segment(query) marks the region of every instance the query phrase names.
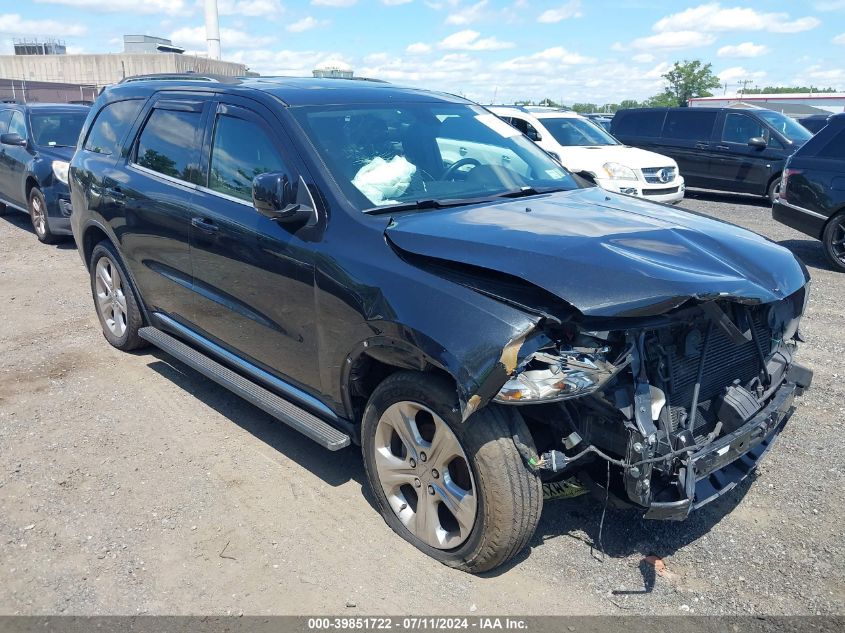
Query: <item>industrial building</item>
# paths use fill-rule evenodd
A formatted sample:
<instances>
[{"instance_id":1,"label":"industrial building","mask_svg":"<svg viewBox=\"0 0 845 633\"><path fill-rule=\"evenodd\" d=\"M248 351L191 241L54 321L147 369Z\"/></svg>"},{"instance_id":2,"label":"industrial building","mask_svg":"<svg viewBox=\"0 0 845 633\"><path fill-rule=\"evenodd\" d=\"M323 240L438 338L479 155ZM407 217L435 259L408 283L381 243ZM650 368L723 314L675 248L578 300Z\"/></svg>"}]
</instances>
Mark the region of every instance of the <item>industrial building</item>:
<instances>
[{"instance_id":1,"label":"industrial building","mask_svg":"<svg viewBox=\"0 0 845 633\"><path fill-rule=\"evenodd\" d=\"M191 72L227 76L243 76L249 74L247 65L182 53L183 49L167 39L143 35L124 35L124 52L99 54L67 54L64 43L54 40L14 41L16 54L0 56L0 98L18 100L44 100L34 98L28 91L34 86L33 82L71 85L67 97L61 101L80 100L80 86L85 100L92 86L96 90L134 75ZM49 90L42 85L41 90Z\"/></svg>"}]
</instances>

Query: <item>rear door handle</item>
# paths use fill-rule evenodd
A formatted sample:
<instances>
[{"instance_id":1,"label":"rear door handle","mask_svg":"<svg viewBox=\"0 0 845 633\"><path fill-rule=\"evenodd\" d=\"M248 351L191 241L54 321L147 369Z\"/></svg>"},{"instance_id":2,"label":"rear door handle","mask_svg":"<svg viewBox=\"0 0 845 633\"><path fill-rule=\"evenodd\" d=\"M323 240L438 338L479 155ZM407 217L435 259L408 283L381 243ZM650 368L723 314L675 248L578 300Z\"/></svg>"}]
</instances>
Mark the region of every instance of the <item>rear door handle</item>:
<instances>
[{"instance_id":1,"label":"rear door handle","mask_svg":"<svg viewBox=\"0 0 845 633\"><path fill-rule=\"evenodd\" d=\"M717 145L716 148L722 150L730 150L731 148L729 146L725 145Z\"/></svg>"},{"instance_id":2,"label":"rear door handle","mask_svg":"<svg viewBox=\"0 0 845 633\"><path fill-rule=\"evenodd\" d=\"M696 146L697 149L707 149L709 148L709 144L703 143L697 143Z\"/></svg>"},{"instance_id":3,"label":"rear door handle","mask_svg":"<svg viewBox=\"0 0 845 633\"><path fill-rule=\"evenodd\" d=\"M213 234L217 233L219 229L217 225L211 220L206 218L200 217L193 217L191 220L191 225L195 227L204 232L208 234Z\"/></svg>"},{"instance_id":4,"label":"rear door handle","mask_svg":"<svg viewBox=\"0 0 845 633\"><path fill-rule=\"evenodd\" d=\"M115 187L111 188L105 188L105 194L117 202L121 202L125 200L126 196L119 187Z\"/></svg>"}]
</instances>

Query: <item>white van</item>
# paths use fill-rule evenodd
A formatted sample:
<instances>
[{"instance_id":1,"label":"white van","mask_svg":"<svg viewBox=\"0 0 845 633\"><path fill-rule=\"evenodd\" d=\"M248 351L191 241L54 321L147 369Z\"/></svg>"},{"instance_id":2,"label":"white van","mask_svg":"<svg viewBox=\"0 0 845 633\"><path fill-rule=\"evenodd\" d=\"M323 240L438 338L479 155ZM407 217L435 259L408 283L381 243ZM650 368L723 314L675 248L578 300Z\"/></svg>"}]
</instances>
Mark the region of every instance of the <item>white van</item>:
<instances>
[{"instance_id":1,"label":"white van","mask_svg":"<svg viewBox=\"0 0 845 633\"><path fill-rule=\"evenodd\" d=\"M558 160L572 172L587 176L605 189L660 202L677 203L684 198L685 184L674 159L652 152L623 145L600 126L573 112L555 109L491 106L489 110L521 131Z\"/></svg>"}]
</instances>

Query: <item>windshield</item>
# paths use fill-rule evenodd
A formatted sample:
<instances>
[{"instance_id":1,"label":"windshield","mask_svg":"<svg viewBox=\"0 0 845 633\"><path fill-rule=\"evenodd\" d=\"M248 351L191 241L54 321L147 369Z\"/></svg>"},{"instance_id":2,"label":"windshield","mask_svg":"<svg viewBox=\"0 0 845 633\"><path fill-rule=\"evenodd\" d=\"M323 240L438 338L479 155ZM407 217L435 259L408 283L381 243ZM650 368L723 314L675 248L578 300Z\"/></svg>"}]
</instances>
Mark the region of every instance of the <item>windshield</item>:
<instances>
[{"instance_id":1,"label":"windshield","mask_svg":"<svg viewBox=\"0 0 845 633\"><path fill-rule=\"evenodd\" d=\"M620 143L600 126L590 120L578 118L549 117L540 119L542 123L560 145L565 146L588 146L619 145Z\"/></svg>"},{"instance_id":2,"label":"windshield","mask_svg":"<svg viewBox=\"0 0 845 633\"><path fill-rule=\"evenodd\" d=\"M68 147L76 145L81 129L88 113L86 111L74 112L31 113L30 118L34 144L41 146L64 146Z\"/></svg>"},{"instance_id":3,"label":"windshield","mask_svg":"<svg viewBox=\"0 0 845 633\"><path fill-rule=\"evenodd\" d=\"M812 137L812 133L795 120L778 112L762 110L755 113L762 118L789 140L798 145L802 145Z\"/></svg>"},{"instance_id":4,"label":"windshield","mask_svg":"<svg viewBox=\"0 0 845 633\"><path fill-rule=\"evenodd\" d=\"M574 178L560 165L517 130L483 108L464 104L417 103L404 105L310 106L290 109L314 144L332 175L352 203L361 210L372 211L398 205L425 208L469 203L502 195L517 195L579 188Z\"/></svg>"}]
</instances>

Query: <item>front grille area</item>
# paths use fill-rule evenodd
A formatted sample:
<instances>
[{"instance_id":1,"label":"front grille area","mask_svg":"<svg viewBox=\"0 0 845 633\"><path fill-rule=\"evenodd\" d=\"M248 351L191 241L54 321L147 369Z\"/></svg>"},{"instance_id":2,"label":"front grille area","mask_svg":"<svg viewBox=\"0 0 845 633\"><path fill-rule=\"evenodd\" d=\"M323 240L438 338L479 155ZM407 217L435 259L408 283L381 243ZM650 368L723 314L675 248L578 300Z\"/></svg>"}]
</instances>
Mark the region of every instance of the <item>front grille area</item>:
<instances>
[{"instance_id":1,"label":"front grille area","mask_svg":"<svg viewBox=\"0 0 845 633\"><path fill-rule=\"evenodd\" d=\"M668 187L670 188L647 189L643 189L642 193L645 196L652 196L673 194L678 192L679 188L677 187Z\"/></svg>"},{"instance_id":2,"label":"front grille area","mask_svg":"<svg viewBox=\"0 0 845 633\"><path fill-rule=\"evenodd\" d=\"M694 432L696 436L708 432L716 422L715 415L710 411L713 400L737 379L743 386L760 374L761 365L756 340L760 342L767 354L771 333L762 311L758 309L751 312L751 322L754 329L755 338L736 346L721 328L714 325L711 333L705 360ZM689 329L675 331L672 336L673 344L660 344L658 353L661 358L658 371L667 399L673 431L677 429L692 405L693 396L707 325L706 320Z\"/></svg>"},{"instance_id":3,"label":"front grille area","mask_svg":"<svg viewBox=\"0 0 845 633\"><path fill-rule=\"evenodd\" d=\"M664 184L675 181L676 175L676 167L653 167L651 168L642 168L642 173L645 181L651 184ZM661 172L663 172L667 178L662 180L660 176Z\"/></svg>"}]
</instances>

